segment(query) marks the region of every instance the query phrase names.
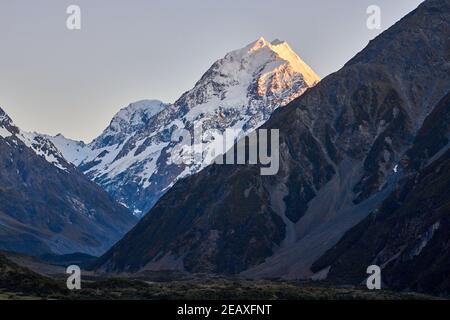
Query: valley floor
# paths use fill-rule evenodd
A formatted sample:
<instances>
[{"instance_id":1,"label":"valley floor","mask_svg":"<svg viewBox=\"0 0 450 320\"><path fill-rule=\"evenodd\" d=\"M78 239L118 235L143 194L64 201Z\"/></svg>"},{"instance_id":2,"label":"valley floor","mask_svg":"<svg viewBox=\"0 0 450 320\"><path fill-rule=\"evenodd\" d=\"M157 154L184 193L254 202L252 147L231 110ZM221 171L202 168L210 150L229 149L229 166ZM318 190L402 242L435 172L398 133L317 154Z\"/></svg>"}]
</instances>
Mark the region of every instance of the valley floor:
<instances>
[{"instance_id":1,"label":"valley floor","mask_svg":"<svg viewBox=\"0 0 450 320\"><path fill-rule=\"evenodd\" d=\"M82 272L82 290L71 291L66 288L66 276L62 267L47 265L39 259L15 254L9 254L5 257L0 254L0 300L54 299L59 300L425 300L437 298L421 294L405 292L399 293L386 290L370 291L364 288L344 287L336 287L324 282L287 281L267 280L251 280L229 277L222 277L200 274L195 275L176 272L148 272L130 276L106 276L88 272Z\"/></svg>"},{"instance_id":2,"label":"valley floor","mask_svg":"<svg viewBox=\"0 0 450 320\"><path fill-rule=\"evenodd\" d=\"M124 279L108 279L92 282L85 282L83 288L76 292L65 291L61 282L61 290L43 294L32 292L0 292L0 300L48 299L69 300L201 300L426 300L435 298L429 296L413 293L397 293L389 291L371 291L355 288L338 288L322 285L303 284L268 281L251 281L224 279L220 279L204 281L200 280L188 281L178 281L159 283L150 283L143 281Z\"/></svg>"}]
</instances>

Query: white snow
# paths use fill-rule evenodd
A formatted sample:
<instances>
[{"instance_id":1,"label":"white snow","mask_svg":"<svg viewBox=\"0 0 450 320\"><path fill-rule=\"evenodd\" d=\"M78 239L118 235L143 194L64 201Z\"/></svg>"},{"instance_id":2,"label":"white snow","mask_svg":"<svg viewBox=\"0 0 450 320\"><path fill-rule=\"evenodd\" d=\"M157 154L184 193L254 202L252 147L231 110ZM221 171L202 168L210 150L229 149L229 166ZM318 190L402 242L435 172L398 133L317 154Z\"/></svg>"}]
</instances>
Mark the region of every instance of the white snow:
<instances>
[{"instance_id":1,"label":"white snow","mask_svg":"<svg viewBox=\"0 0 450 320\"><path fill-rule=\"evenodd\" d=\"M5 128L1 126L0 127L0 137L5 138L12 136L11 132L10 132Z\"/></svg>"},{"instance_id":2,"label":"white snow","mask_svg":"<svg viewBox=\"0 0 450 320\"><path fill-rule=\"evenodd\" d=\"M129 106L122 109L118 112L114 118L116 120L120 119L132 125L140 124L142 115L145 115L150 118L155 115L159 112L165 107L164 103L158 100L142 100L130 104Z\"/></svg>"},{"instance_id":3,"label":"white snow","mask_svg":"<svg viewBox=\"0 0 450 320\"><path fill-rule=\"evenodd\" d=\"M319 82L320 78L310 67L306 65L290 47L286 42L275 41L276 45L272 45L263 38L260 39L244 48L229 53L222 59L217 62L218 66L216 71L219 75L212 80L206 83L200 82L190 91L194 92L200 88L206 88L206 94L210 99L202 104L197 105L186 115L186 119L191 121L198 118L199 114L214 112L218 107L227 108L239 108L249 105L248 96L248 87L256 81L258 85L261 96L267 95L268 88L282 88L279 93L284 93L286 85L289 86L295 76L301 77L307 86L312 86ZM224 91L224 97L215 95L211 84L212 82L218 84L226 86L226 91ZM277 75L283 75L283 77L276 78ZM274 83L269 83L273 79Z\"/></svg>"},{"instance_id":4,"label":"white snow","mask_svg":"<svg viewBox=\"0 0 450 320\"><path fill-rule=\"evenodd\" d=\"M6 122L9 126L17 128L18 133L12 133L4 127L5 126L0 125L0 136L4 138L13 136L13 135L23 142L24 144L32 150L39 156L43 157L45 160L59 169L67 171L67 168L65 167L64 158L61 152L52 144L50 140L43 135L23 131L16 127L10 118L6 114L1 108L0 111L0 123L4 123ZM16 145L17 141L12 140Z\"/></svg>"},{"instance_id":5,"label":"white snow","mask_svg":"<svg viewBox=\"0 0 450 320\"><path fill-rule=\"evenodd\" d=\"M173 104L169 105L157 100L144 100L133 103L122 109L115 115L110 124L98 138L88 144L68 139L61 135L54 137L48 137L64 155L67 160L77 166L86 165L85 174L109 189L114 188L118 189L130 181L138 184L140 188L145 189L156 183L150 178L159 170L166 172L168 166L178 163L177 160L184 159L179 175L159 185L161 193L169 188L179 179L199 171L211 163L216 157L224 152L222 135L226 129L235 129L236 140L251 132L265 122L276 108L286 104L299 96L308 88L320 81L319 77L295 54L286 42L276 40L271 43L261 38L241 49L232 51L216 62L194 87ZM174 128L190 130L202 123L207 124L210 136L202 140L192 147L170 142L167 137ZM199 149L203 151L203 160L192 159L192 149ZM141 210L129 204L131 210ZM163 161L158 161L163 156L168 158Z\"/></svg>"},{"instance_id":6,"label":"white snow","mask_svg":"<svg viewBox=\"0 0 450 320\"><path fill-rule=\"evenodd\" d=\"M89 149L82 141L77 141L67 138L60 134L56 136L43 135L53 143L64 156L67 161L77 166L81 163L86 159L88 155Z\"/></svg>"},{"instance_id":7,"label":"white snow","mask_svg":"<svg viewBox=\"0 0 450 320\"><path fill-rule=\"evenodd\" d=\"M59 169L65 171L69 170L64 165L59 159L64 159L63 155L53 143L44 136L37 133L33 133L22 131L16 136L25 143L24 144L35 152L39 156L43 157L45 160ZM39 137L43 139L43 141L39 141Z\"/></svg>"}]
</instances>

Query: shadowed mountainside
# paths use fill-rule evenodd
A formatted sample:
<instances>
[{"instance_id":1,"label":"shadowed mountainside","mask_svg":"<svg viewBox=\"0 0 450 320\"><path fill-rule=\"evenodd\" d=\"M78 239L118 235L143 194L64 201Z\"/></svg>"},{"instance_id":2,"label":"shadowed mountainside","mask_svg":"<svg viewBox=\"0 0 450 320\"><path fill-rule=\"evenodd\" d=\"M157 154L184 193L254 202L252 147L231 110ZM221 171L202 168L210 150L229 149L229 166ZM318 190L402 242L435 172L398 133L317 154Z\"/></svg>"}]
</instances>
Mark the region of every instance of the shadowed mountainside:
<instances>
[{"instance_id":1,"label":"shadowed mountainside","mask_svg":"<svg viewBox=\"0 0 450 320\"><path fill-rule=\"evenodd\" d=\"M241 273L250 277L281 277L290 279L312 276L311 266L322 254L335 245L345 233L375 210L397 186L405 171L401 160L414 143L426 117L449 91L449 1L428 0L374 40L339 71L329 76L286 107L277 110L263 128L280 129L280 170L276 176L261 176L257 166L245 165L213 165L198 174L178 182L130 232L98 261L97 269L107 271L128 271L174 269L194 272ZM440 136L431 136L432 141Z\"/></svg>"},{"instance_id":2,"label":"shadowed mountainside","mask_svg":"<svg viewBox=\"0 0 450 320\"><path fill-rule=\"evenodd\" d=\"M35 255L50 253L62 254L66 253L81 252L98 255L103 253L136 223L136 218L124 207L116 203L98 186L83 175L81 171L66 161L52 143L43 137L21 131L0 108L0 249L20 252Z\"/></svg>"}]
</instances>

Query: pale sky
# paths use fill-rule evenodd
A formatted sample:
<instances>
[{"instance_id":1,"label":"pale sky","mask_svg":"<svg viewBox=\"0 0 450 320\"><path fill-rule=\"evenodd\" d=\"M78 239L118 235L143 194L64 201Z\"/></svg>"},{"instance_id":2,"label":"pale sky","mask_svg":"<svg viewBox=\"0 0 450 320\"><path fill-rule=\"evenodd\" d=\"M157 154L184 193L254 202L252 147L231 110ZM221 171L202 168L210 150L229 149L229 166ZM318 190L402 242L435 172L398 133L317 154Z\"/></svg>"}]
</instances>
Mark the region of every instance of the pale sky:
<instances>
[{"instance_id":1,"label":"pale sky","mask_svg":"<svg viewBox=\"0 0 450 320\"><path fill-rule=\"evenodd\" d=\"M132 102L143 99L156 99L172 103L184 92L190 89L212 63L230 51L243 47L262 36L271 41L276 38L287 41L296 52L322 77L338 70L373 38L416 7L423 0L190 0L0 0L0 105L23 130L52 134L62 133L67 137L88 142L101 133L118 110ZM81 7L81 31L69 31L66 27L66 9L71 3ZM366 26L366 8L373 3L381 8L381 30L369 30Z\"/></svg>"}]
</instances>

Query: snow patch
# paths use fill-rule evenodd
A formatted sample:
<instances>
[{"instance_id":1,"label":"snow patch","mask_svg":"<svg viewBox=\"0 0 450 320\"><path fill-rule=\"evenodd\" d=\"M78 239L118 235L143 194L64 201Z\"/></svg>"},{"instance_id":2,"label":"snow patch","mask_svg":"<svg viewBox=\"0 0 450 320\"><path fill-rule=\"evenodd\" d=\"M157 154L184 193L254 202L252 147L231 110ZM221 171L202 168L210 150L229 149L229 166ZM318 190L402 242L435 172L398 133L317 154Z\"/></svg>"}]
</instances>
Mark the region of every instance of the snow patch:
<instances>
[{"instance_id":1,"label":"snow patch","mask_svg":"<svg viewBox=\"0 0 450 320\"><path fill-rule=\"evenodd\" d=\"M412 257L418 256L427 245L429 242L433 237L435 233L439 228L440 227L440 223L439 221L435 223L420 237L420 238L418 242L415 247L411 250L410 255Z\"/></svg>"},{"instance_id":2,"label":"snow patch","mask_svg":"<svg viewBox=\"0 0 450 320\"><path fill-rule=\"evenodd\" d=\"M12 133L10 132L5 128L0 126L0 137L5 138L12 136Z\"/></svg>"}]
</instances>

